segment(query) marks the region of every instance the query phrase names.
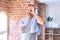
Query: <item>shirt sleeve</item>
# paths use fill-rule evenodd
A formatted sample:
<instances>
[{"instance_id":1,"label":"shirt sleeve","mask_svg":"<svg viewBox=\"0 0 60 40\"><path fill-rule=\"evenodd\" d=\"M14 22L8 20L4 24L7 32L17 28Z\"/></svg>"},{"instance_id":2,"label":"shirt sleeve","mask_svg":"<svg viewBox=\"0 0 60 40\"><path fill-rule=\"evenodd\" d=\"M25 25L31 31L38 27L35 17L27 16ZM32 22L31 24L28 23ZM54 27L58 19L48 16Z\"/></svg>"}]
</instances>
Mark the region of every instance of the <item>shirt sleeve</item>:
<instances>
[{"instance_id":1,"label":"shirt sleeve","mask_svg":"<svg viewBox=\"0 0 60 40\"><path fill-rule=\"evenodd\" d=\"M27 25L27 21L26 18L22 18L19 22L19 26L24 27Z\"/></svg>"}]
</instances>

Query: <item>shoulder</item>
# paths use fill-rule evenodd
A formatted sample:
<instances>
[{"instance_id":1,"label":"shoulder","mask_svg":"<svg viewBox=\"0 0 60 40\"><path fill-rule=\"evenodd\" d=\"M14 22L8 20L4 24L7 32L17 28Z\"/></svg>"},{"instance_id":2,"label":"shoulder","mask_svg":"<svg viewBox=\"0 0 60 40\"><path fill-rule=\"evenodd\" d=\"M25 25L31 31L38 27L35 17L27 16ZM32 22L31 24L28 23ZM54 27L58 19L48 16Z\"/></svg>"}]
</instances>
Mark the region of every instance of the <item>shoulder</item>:
<instances>
[{"instance_id":1,"label":"shoulder","mask_svg":"<svg viewBox=\"0 0 60 40\"><path fill-rule=\"evenodd\" d=\"M24 17L20 19L19 23L23 23L24 22L25 24L26 20L26 17Z\"/></svg>"},{"instance_id":2,"label":"shoulder","mask_svg":"<svg viewBox=\"0 0 60 40\"><path fill-rule=\"evenodd\" d=\"M26 18L27 17L23 17L19 20L22 21L20 20L25 20Z\"/></svg>"}]
</instances>

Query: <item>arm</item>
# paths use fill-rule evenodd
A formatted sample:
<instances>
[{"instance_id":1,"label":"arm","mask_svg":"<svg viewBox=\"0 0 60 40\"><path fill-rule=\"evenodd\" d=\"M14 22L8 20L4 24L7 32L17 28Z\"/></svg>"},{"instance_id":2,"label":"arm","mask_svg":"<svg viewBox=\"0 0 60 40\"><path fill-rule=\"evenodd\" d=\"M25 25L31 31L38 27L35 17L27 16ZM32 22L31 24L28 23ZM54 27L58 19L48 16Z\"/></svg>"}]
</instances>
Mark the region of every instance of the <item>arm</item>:
<instances>
[{"instance_id":1,"label":"arm","mask_svg":"<svg viewBox=\"0 0 60 40\"><path fill-rule=\"evenodd\" d=\"M19 31L20 33L24 33L25 30L24 25L25 27L24 23L24 19L22 18L19 22Z\"/></svg>"},{"instance_id":2,"label":"arm","mask_svg":"<svg viewBox=\"0 0 60 40\"><path fill-rule=\"evenodd\" d=\"M42 26L44 23L44 19L36 14L37 13L33 13L33 14L36 18L37 19L37 23L41 24Z\"/></svg>"},{"instance_id":3,"label":"arm","mask_svg":"<svg viewBox=\"0 0 60 40\"><path fill-rule=\"evenodd\" d=\"M21 33L24 33L25 31L25 26L27 26L29 22L28 18L26 17L25 17L21 19L19 23L19 28Z\"/></svg>"}]
</instances>

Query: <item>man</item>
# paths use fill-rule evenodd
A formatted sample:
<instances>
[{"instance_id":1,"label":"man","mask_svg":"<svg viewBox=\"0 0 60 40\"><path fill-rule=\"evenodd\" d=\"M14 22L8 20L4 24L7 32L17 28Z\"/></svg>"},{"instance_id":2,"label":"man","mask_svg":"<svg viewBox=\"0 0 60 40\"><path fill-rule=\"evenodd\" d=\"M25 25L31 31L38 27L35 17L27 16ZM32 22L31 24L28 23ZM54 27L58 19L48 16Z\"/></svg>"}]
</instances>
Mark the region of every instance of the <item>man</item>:
<instances>
[{"instance_id":1,"label":"man","mask_svg":"<svg viewBox=\"0 0 60 40\"><path fill-rule=\"evenodd\" d=\"M37 14L34 13L34 5L32 5L32 4L28 5L28 12L26 13L26 16L20 20L19 24L20 32L21 32L21 40L36 40L36 33L31 33L30 31L31 31L31 28L33 29L34 27L33 26L34 24L33 22L35 22L35 26L38 23L42 25L44 24L44 20L39 16ZM35 21L37 21L35 22ZM36 22L38 22L36 23ZM33 23L33 24L32 23ZM32 27L31 26L32 26ZM33 27L33 28L32 27Z\"/></svg>"}]
</instances>

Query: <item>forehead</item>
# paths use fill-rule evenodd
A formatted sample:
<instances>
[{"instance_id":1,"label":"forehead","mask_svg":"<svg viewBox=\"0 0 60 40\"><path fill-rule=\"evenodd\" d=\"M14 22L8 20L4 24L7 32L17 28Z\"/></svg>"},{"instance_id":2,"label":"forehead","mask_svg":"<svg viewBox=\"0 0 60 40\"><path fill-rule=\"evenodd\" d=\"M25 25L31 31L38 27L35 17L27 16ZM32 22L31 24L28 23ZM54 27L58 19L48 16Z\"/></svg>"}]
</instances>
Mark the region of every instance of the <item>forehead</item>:
<instances>
[{"instance_id":1,"label":"forehead","mask_svg":"<svg viewBox=\"0 0 60 40\"><path fill-rule=\"evenodd\" d=\"M30 10L34 8L34 5L28 5L27 9L28 8Z\"/></svg>"}]
</instances>

